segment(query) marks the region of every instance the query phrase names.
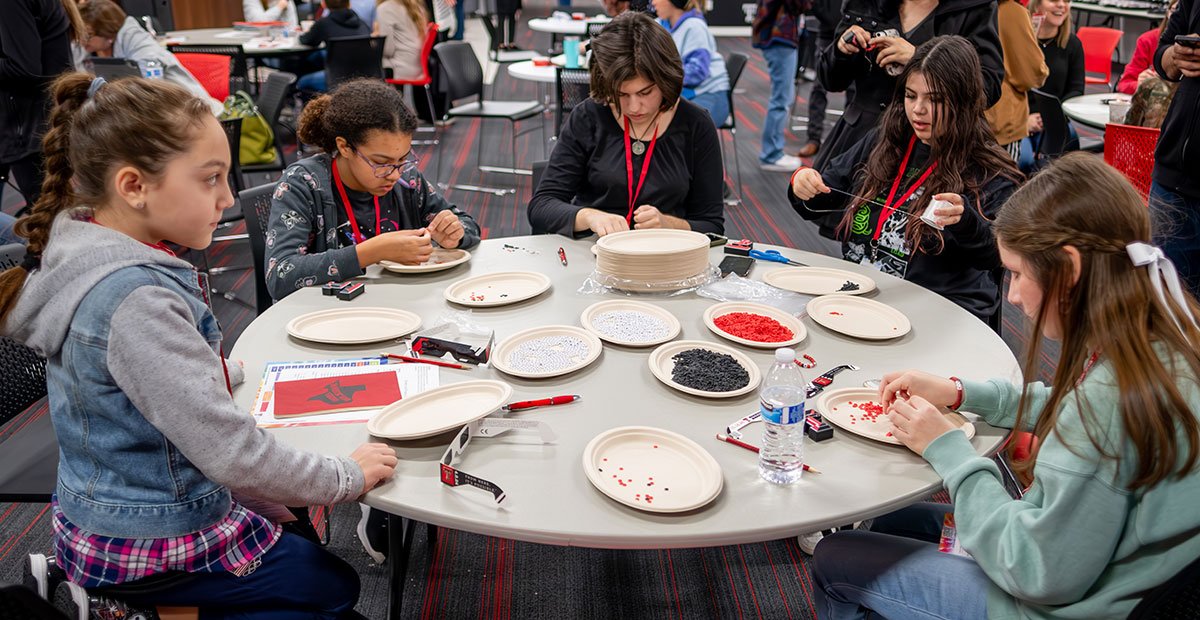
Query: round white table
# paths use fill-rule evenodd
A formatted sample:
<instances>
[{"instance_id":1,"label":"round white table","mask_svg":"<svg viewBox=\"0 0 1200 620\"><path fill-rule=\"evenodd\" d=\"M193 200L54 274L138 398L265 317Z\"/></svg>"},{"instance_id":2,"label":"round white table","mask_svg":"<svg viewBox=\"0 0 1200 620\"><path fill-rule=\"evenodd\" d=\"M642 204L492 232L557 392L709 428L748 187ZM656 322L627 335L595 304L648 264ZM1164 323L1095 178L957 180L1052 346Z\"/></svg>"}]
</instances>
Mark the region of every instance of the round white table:
<instances>
[{"instance_id":1,"label":"round white table","mask_svg":"<svg viewBox=\"0 0 1200 620\"><path fill-rule=\"evenodd\" d=\"M556 80L556 68L554 65L538 66L531 60L526 60L507 64L507 69L510 75L515 78L542 83L548 83L553 84Z\"/></svg>"},{"instance_id":2,"label":"round white table","mask_svg":"<svg viewBox=\"0 0 1200 620\"><path fill-rule=\"evenodd\" d=\"M581 402L514 413L508 417L546 421L558 435L557 443L543 444L528 430L472 442L457 467L497 483L508 493L499 507L488 493L469 487L448 488L439 479L439 460L454 433L419 440L391 442L400 460L392 479L368 493L363 502L393 514L446 527L530 542L605 548L683 548L734 544L776 539L881 515L931 495L941 487L941 479L925 461L904 447L881 444L837 429L830 441L805 441L805 461L822 471L790 486L775 486L759 478L756 454L715 438L727 425L758 409L757 392L734 398L710 399L683 394L656 380L646 364L650 349L605 345L598 361L566 376L540 380L519 379L490 368L440 369L441 385L473 379L499 379L514 386L513 402L565 394L581 394ZM485 240L473 250L473 260L442 272L418 275L368 269L365 293L348 303L322 294L318 287L296 291L254 320L237 341L230 358L244 361L247 381L233 391L237 404L249 412L266 362L346 358L398 350L397 343L337 346L298 341L285 334L286 322L304 313L353 305L396 307L417 313L427 326L446 313L465 310L443 299L444 288L463 277L497 271L534 270L551 276L553 288L533 299L507 306L473 309L472 320L494 330L497 343L523 329L554 324L579 325L581 310L602 299L625 298L619 294L583 295L576 291L594 267L593 242L548 235ZM904 312L913 324L911 333L890 341L865 341L837 334L804 318L809 335L796 349L817 359L817 367L804 373L809 379L839 364L852 363L862 368L837 375L830 389L858 386L889 371L911 367L978 380L996 377L1020 381L1019 365L1005 343L982 322L940 296L908 282L838 259L779 247L784 254L807 264L870 273L879 289L867 295ZM581 465L582 450L593 437L611 428L631 425L655 426L683 434L702 445L721 465L725 485L714 502L690 512L671 514L645 513L613 501L589 484ZM723 342L741 350L765 371L772 362L772 351L733 344L708 331L700 315L714 301L689 292L674 296L637 296L671 311L683 323L679 338ZM362 423L272 429L277 437L299 447L332 455L346 455L370 437ZM973 445L981 454L998 450L1007 432L977 421ZM749 275L756 280L780 265L759 261ZM761 423L747 427L746 441L760 446ZM570 266L560 265L557 248L564 247ZM538 252L505 251L504 243ZM711 261L720 261L722 248L712 248Z\"/></svg>"},{"instance_id":3,"label":"round white table","mask_svg":"<svg viewBox=\"0 0 1200 620\"><path fill-rule=\"evenodd\" d=\"M531 30L560 35L572 35L583 36L587 34L588 25L597 23L604 24L612 20L604 15L591 18L582 20L568 19L537 18L529 20L528 26Z\"/></svg>"},{"instance_id":4,"label":"round white table","mask_svg":"<svg viewBox=\"0 0 1200 620\"><path fill-rule=\"evenodd\" d=\"M1129 103L1132 96L1122 93L1094 93L1073 97L1065 100L1060 104L1066 117L1087 126L1103 130L1109 122L1109 102L1116 102Z\"/></svg>"},{"instance_id":5,"label":"round white table","mask_svg":"<svg viewBox=\"0 0 1200 620\"><path fill-rule=\"evenodd\" d=\"M289 36L268 40L261 30L243 30L231 28L208 28L176 31L169 32L163 41L163 45L241 45L246 55L251 56L265 57L304 53L313 51L318 48L300 44L297 36Z\"/></svg>"}]
</instances>

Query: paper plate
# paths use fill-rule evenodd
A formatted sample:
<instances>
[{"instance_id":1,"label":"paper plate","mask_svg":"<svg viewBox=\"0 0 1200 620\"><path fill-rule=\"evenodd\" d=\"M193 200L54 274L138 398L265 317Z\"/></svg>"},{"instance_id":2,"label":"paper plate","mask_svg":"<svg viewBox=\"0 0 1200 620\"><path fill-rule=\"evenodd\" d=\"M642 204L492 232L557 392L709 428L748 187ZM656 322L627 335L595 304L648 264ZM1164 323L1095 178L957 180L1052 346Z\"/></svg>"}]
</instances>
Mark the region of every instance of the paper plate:
<instances>
[{"instance_id":1,"label":"paper plate","mask_svg":"<svg viewBox=\"0 0 1200 620\"><path fill-rule=\"evenodd\" d=\"M761 374L757 366L743 353L726 345L703 341L692 340L686 341L669 342L652 351L648 359L649 368L656 378L673 388L692 395L714 398L725 398L743 395L757 388L761 378ZM672 375L674 364L673 356L678 353L695 348L703 349L732 356L736 360L746 369L749 375L749 383L740 389L726 392L705 391L685 386L674 381Z\"/></svg>"},{"instance_id":2,"label":"paper plate","mask_svg":"<svg viewBox=\"0 0 1200 620\"><path fill-rule=\"evenodd\" d=\"M722 337L745 345L761 348L774 348L794 346L804 340L808 331L800 320L784 311L769 305L746 302L723 302L708 307L703 314L703 320L710 330ZM764 342L751 340L739 337L724 331L715 324L716 319L728 313L749 313L769 317L775 320L792 331L793 337L787 340L775 342Z\"/></svg>"},{"instance_id":3,"label":"paper plate","mask_svg":"<svg viewBox=\"0 0 1200 620\"><path fill-rule=\"evenodd\" d=\"M878 391L867 388L843 388L824 392L817 397L815 408L827 422L851 433L888 444L903 445L899 440L889 434L893 425L885 414L872 419L850 404L868 402L878 405ZM975 426L959 413L944 409L943 413L966 434L968 440L975 435Z\"/></svg>"},{"instance_id":4,"label":"paper plate","mask_svg":"<svg viewBox=\"0 0 1200 620\"><path fill-rule=\"evenodd\" d=\"M762 281L777 288L814 296L835 294L844 295L859 295L874 290L876 286L874 280L865 275L847 270L813 267L783 267L768 272L762 277ZM859 285L859 290L845 291L838 290L848 281Z\"/></svg>"},{"instance_id":5,"label":"paper plate","mask_svg":"<svg viewBox=\"0 0 1200 620\"><path fill-rule=\"evenodd\" d=\"M545 378L568 374L589 365L599 357L603 347L597 336L579 327L560 325L534 327L514 334L495 347L489 357L490 364L495 368L507 374L527 378ZM586 344L587 350L584 356L570 359L574 363L559 369L538 372L518 370L510 364L509 357L521 344L544 337L571 337L580 339Z\"/></svg>"},{"instance_id":6,"label":"paper plate","mask_svg":"<svg viewBox=\"0 0 1200 620\"><path fill-rule=\"evenodd\" d=\"M637 347L654 346L671 340L679 334L681 326L677 318L667 310L649 303L631 300L616 299L599 302L590 306L583 311L580 318L581 323L585 329L607 342L624 346ZM625 340L601 330L593 325L593 319L605 313L618 311L637 312L652 316L667 324L668 333L660 338L644 341Z\"/></svg>"},{"instance_id":7,"label":"paper plate","mask_svg":"<svg viewBox=\"0 0 1200 620\"><path fill-rule=\"evenodd\" d=\"M538 295L550 288L551 282L548 276L540 273L528 271L508 271L485 274L464 279L451 284L444 293L446 299L460 305L476 307L489 307L505 305L529 299ZM475 295L479 299L471 299Z\"/></svg>"},{"instance_id":8,"label":"paper plate","mask_svg":"<svg viewBox=\"0 0 1200 620\"><path fill-rule=\"evenodd\" d=\"M492 380L475 380L441 386L400 400L388 406L367 422L367 430L371 435L384 438L403 440L427 437L458 428L493 412L509 401L513 391L512 387L504 382Z\"/></svg>"},{"instance_id":9,"label":"paper plate","mask_svg":"<svg viewBox=\"0 0 1200 620\"><path fill-rule=\"evenodd\" d=\"M448 269L468 261L472 258L468 251L460 249L451 249L435 248L430 259L424 263L417 265L405 265L391 261L380 261L381 265L389 271L400 273L419 273L434 272Z\"/></svg>"},{"instance_id":10,"label":"paper plate","mask_svg":"<svg viewBox=\"0 0 1200 620\"><path fill-rule=\"evenodd\" d=\"M631 426L611 429L594 437L583 450L582 463L587 478L596 488L616 501L641 510L665 513L688 511L704 506L717 497L723 486L723 476L719 465L712 456L694 441L671 431L650 427Z\"/></svg>"},{"instance_id":11,"label":"paper plate","mask_svg":"<svg viewBox=\"0 0 1200 620\"><path fill-rule=\"evenodd\" d=\"M421 318L414 313L398 309L378 307L351 307L311 312L292 319L286 326L287 333L296 338L312 342L332 344L357 344L397 339L420 328Z\"/></svg>"},{"instance_id":12,"label":"paper plate","mask_svg":"<svg viewBox=\"0 0 1200 620\"><path fill-rule=\"evenodd\" d=\"M853 337L876 340L883 340L903 336L911 330L911 324L904 314L888 305L870 299L841 295L826 295L811 300L807 305L808 315L816 322L830 329Z\"/></svg>"},{"instance_id":13,"label":"paper plate","mask_svg":"<svg viewBox=\"0 0 1200 620\"><path fill-rule=\"evenodd\" d=\"M666 229L648 229L646 230L633 230L614 233L600 237L596 244L599 252L607 252L623 255L650 255L675 254L709 247L710 241L706 235L693 231Z\"/></svg>"}]
</instances>

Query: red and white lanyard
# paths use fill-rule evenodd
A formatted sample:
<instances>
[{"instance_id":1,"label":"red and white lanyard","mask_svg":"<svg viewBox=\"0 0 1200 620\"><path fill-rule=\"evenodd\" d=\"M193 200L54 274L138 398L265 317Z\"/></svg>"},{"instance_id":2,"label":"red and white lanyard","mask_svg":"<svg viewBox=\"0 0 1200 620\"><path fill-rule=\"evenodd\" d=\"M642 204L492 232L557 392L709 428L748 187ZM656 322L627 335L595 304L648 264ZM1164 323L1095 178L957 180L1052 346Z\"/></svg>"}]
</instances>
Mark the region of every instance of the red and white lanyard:
<instances>
[{"instance_id":1,"label":"red and white lanyard","mask_svg":"<svg viewBox=\"0 0 1200 620\"><path fill-rule=\"evenodd\" d=\"M362 243L365 239L361 233L359 228L348 197L346 191L340 178L336 158L332 161L332 174L335 184L343 203L347 216L349 222L352 228L354 244ZM376 225L375 234L379 235L381 228L380 206L378 197L373 195L376 219Z\"/></svg>"},{"instance_id":2,"label":"red and white lanyard","mask_svg":"<svg viewBox=\"0 0 1200 620\"><path fill-rule=\"evenodd\" d=\"M657 139L658 130L656 121L656 127L645 156L637 186L635 191L633 183L632 151L630 133L630 123L628 117L624 117L624 134L625 154L627 173L627 187L629 199L629 204L626 221L632 229L633 225L632 220L635 203L645 179Z\"/></svg>"},{"instance_id":3,"label":"red and white lanyard","mask_svg":"<svg viewBox=\"0 0 1200 620\"><path fill-rule=\"evenodd\" d=\"M899 199L893 202L895 196L902 180L910 157L916 141L916 136L912 137L893 183L889 194L882 211L872 240L878 240L884 224L888 217L916 191L937 167L936 160Z\"/></svg>"}]
</instances>

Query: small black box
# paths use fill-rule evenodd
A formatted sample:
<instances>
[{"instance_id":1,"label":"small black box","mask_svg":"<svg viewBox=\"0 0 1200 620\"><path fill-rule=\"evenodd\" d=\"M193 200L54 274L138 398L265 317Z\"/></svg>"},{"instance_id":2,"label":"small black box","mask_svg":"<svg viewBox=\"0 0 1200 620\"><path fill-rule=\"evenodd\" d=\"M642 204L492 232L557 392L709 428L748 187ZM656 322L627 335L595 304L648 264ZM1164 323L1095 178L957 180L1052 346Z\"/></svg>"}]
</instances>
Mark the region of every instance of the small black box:
<instances>
[{"instance_id":1,"label":"small black box","mask_svg":"<svg viewBox=\"0 0 1200 620\"><path fill-rule=\"evenodd\" d=\"M332 296L339 292L342 288L346 286L346 283L332 282L322 286L322 294L326 296Z\"/></svg>"},{"instance_id":2,"label":"small black box","mask_svg":"<svg viewBox=\"0 0 1200 620\"><path fill-rule=\"evenodd\" d=\"M365 284L359 282L348 284L337 291L336 296L340 299L346 301L351 300L365 292Z\"/></svg>"},{"instance_id":3,"label":"small black box","mask_svg":"<svg viewBox=\"0 0 1200 620\"><path fill-rule=\"evenodd\" d=\"M733 240L732 239L725 245L724 252L727 254L742 256L749 256L750 251L753 249L753 244L749 239Z\"/></svg>"},{"instance_id":4,"label":"small black box","mask_svg":"<svg viewBox=\"0 0 1200 620\"><path fill-rule=\"evenodd\" d=\"M818 418L820 417L811 415L806 417L805 424L805 431L808 437L815 441L823 441L832 438L833 434L833 427Z\"/></svg>"}]
</instances>

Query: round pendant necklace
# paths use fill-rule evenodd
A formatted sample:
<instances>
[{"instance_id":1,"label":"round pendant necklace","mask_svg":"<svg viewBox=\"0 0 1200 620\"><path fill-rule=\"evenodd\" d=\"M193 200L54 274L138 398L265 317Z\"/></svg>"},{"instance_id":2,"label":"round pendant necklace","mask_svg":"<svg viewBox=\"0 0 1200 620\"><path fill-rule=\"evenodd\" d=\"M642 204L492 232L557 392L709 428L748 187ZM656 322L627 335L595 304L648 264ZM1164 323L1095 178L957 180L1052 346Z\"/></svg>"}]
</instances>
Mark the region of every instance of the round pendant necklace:
<instances>
[{"instance_id":1,"label":"round pendant necklace","mask_svg":"<svg viewBox=\"0 0 1200 620\"><path fill-rule=\"evenodd\" d=\"M644 141L645 136L649 131L651 127L655 127L657 123L657 120L661 114L661 109L649 125L644 129L640 136L633 136L633 141L631 147L632 153L639 156L643 155L647 149Z\"/></svg>"}]
</instances>

